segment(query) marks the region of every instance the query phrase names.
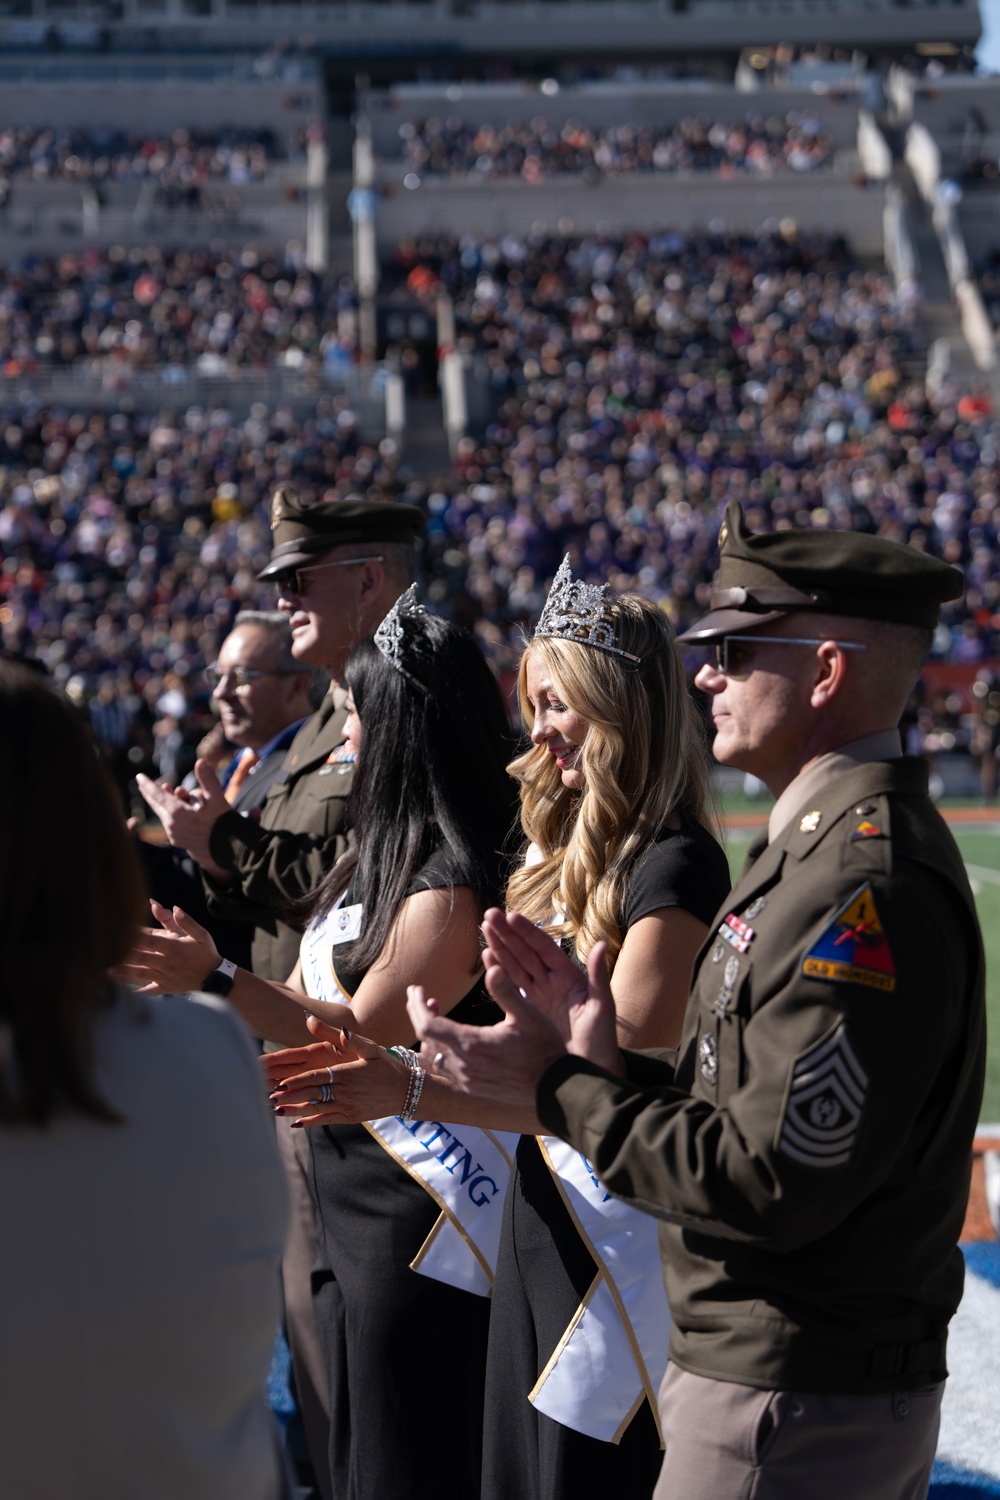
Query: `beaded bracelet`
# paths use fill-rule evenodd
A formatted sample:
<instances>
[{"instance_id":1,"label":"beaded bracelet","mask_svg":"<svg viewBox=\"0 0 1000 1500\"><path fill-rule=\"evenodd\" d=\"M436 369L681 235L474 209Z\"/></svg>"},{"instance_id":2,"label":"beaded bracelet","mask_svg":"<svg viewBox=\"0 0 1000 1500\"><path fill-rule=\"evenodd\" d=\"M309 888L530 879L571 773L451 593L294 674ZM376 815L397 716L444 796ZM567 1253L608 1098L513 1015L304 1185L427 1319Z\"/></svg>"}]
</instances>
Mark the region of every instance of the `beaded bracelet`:
<instances>
[{"instance_id":1,"label":"beaded bracelet","mask_svg":"<svg viewBox=\"0 0 1000 1500\"><path fill-rule=\"evenodd\" d=\"M404 1046L394 1046L385 1049L387 1053L403 1063L408 1070L407 1090L404 1105L399 1117L406 1123L412 1123L415 1117L415 1112L420 1099L426 1074L419 1062L418 1053Z\"/></svg>"},{"instance_id":2,"label":"beaded bracelet","mask_svg":"<svg viewBox=\"0 0 1000 1500\"><path fill-rule=\"evenodd\" d=\"M410 1071L410 1085L408 1089L406 1102L400 1117L403 1122L408 1124L415 1120L426 1075L424 1069L417 1065Z\"/></svg>"}]
</instances>

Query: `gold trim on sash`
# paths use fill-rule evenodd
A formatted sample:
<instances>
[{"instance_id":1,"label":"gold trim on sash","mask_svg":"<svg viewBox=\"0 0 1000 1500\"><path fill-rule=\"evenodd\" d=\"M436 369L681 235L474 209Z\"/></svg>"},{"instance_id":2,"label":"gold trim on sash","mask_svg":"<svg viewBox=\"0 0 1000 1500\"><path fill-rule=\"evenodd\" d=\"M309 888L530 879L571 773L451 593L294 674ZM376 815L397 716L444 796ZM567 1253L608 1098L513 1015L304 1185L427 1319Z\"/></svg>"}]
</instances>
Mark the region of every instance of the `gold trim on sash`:
<instances>
[{"instance_id":1,"label":"gold trim on sash","mask_svg":"<svg viewBox=\"0 0 1000 1500\"><path fill-rule=\"evenodd\" d=\"M514 1160L493 1131L484 1127L476 1127L492 1142L507 1164L509 1169L513 1170L514 1164Z\"/></svg>"},{"instance_id":2,"label":"gold trim on sash","mask_svg":"<svg viewBox=\"0 0 1000 1500\"><path fill-rule=\"evenodd\" d=\"M594 1279L555 1348L528 1395L528 1401L532 1402L546 1381L600 1286L602 1278L601 1273L596 1272Z\"/></svg>"},{"instance_id":3,"label":"gold trim on sash","mask_svg":"<svg viewBox=\"0 0 1000 1500\"><path fill-rule=\"evenodd\" d=\"M446 1214L443 1211L435 1222L422 1245L414 1258L410 1263L410 1269L417 1271L422 1261L430 1250L439 1233L448 1221Z\"/></svg>"},{"instance_id":4,"label":"gold trim on sash","mask_svg":"<svg viewBox=\"0 0 1000 1500\"><path fill-rule=\"evenodd\" d=\"M380 1145L428 1194L438 1205L442 1212L450 1221L482 1267L492 1288L494 1280L493 1270L475 1243L467 1233L460 1221L433 1187L411 1167L397 1151L373 1129L369 1122L362 1122L364 1126ZM427 1240L417 1256L422 1256L428 1245ZM437 1226L431 1231L432 1235L436 1232Z\"/></svg>"},{"instance_id":5,"label":"gold trim on sash","mask_svg":"<svg viewBox=\"0 0 1000 1500\"><path fill-rule=\"evenodd\" d=\"M652 1388L640 1346L616 1285L603 1259L584 1229L566 1192L559 1174L554 1167L542 1137L536 1137L539 1149L574 1224L600 1270L621 1318L634 1356L645 1394L649 1401L659 1435L661 1448L665 1447L659 1417L657 1394ZM576 1316L582 1316L582 1307Z\"/></svg>"},{"instance_id":6,"label":"gold trim on sash","mask_svg":"<svg viewBox=\"0 0 1000 1500\"><path fill-rule=\"evenodd\" d=\"M338 989L348 1002L352 1001L354 997L353 992L348 991L341 982L337 975L333 960L333 954L331 949L331 954L330 967L333 980ZM323 997L314 997L321 999Z\"/></svg>"},{"instance_id":7,"label":"gold trim on sash","mask_svg":"<svg viewBox=\"0 0 1000 1500\"><path fill-rule=\"evenodd\" d=\"M647 1398L645 1389L641 1389L632 1407L623 1420L616 1432L610 1440L613 1445L618 1445L632 1421L638 1413L643 1403ZM660 1439L660 1450L665 1452L665 1446L661 1434ZM657 1420L657 1429L659 1434L659 1424Z\"/></svg>"}]
</instances>

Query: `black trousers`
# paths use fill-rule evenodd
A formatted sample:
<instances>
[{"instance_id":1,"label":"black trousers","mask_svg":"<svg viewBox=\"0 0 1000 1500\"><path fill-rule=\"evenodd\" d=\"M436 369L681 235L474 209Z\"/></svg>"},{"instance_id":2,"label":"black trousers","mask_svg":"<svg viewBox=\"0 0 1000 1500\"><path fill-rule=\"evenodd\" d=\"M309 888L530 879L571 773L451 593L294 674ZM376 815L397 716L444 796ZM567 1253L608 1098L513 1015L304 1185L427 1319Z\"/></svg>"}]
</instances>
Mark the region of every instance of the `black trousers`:
<instances>
[{"instance_id":1,"label":"black trousers","mask_svg":"<svg viewBox=\"0 0 1000 1500\"><path fill-rule=\"evenodd\" d=\"M616 1446L571 1430L535 1410L527 1398L598 1270L563 1202L533 1138L522 1138L506 1202L492 1307L487 1367L482 1500L580 1500L587 1496L625 1497L629 1500L651 1500L663 1457L649 1402L645 1401Z\"/></svg>"},{"instance_id":2,"label":"black trousers","mask_svg":"<svg viewBox=\"0 0 1000 1500\"><path fill-rule=\"evenodd\" d=\"M330 1463L333 1500L479 1500L486 1349L490 1308L489 1300L452 1288L408 1268L440 1213L430 1195L361 1127L335 1127L312 1131L312 1185L318 1212L318 1260L312 1279L317 1326L329 1383L331 1428Z\"/></svg>"}]
</instances>

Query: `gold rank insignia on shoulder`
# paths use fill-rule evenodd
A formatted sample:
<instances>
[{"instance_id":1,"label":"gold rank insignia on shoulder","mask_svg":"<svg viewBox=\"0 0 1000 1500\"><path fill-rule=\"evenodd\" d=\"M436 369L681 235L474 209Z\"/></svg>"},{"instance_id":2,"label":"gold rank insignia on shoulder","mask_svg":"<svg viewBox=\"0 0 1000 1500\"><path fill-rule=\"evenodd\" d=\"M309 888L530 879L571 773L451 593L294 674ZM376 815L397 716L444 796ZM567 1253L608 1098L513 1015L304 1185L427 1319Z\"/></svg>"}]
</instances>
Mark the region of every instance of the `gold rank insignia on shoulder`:
<instances>
[{"instance_id":1,"label":"gold rank insignia on shoulder","mask_svg":"<svg viewBox=\"0 0 1000 1500\"><path fill-rule=\"evenodd\" d=\"M818 828L822 818L822 813L818 810L813 810L806 814L801 820L799 824L799 831L803 833L814 833Z\"/></svg>"}]
</instances>

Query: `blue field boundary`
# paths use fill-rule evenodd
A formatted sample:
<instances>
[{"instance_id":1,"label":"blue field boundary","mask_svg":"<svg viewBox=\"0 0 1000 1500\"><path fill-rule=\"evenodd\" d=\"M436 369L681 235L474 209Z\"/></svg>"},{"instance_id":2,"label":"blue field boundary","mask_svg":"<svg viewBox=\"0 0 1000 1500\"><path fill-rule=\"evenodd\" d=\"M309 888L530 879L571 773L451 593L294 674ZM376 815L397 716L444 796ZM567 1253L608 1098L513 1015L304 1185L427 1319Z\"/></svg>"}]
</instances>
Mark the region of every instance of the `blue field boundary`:
<instances>
[{"instance_id":1,"label":"blue field boundary","mask_svg":"<svg viewBox=\"0 0 1000 1500\"><path fill-rule=\"evenodd\" d=\"M935 1460L927 1500L963 1500L966 1496L973 1500L977 1497L1000 1497L1000 1481L986 1476L960 1470L940 1460Z\"/></svg>"},{"instance_id":2,"label":"blue field boundary","mask_svg":"<svg viewBox=\"0 0 1000 1500\"><path fill-rule=\"evenodd\" d=\"M994 1287L1000 1289L1000 1241L985 1241L981 1242L964 1242L961 1247L965 1260L967 1272L975 1275L986 1281Z\"/></svg>"}]
</instances>

